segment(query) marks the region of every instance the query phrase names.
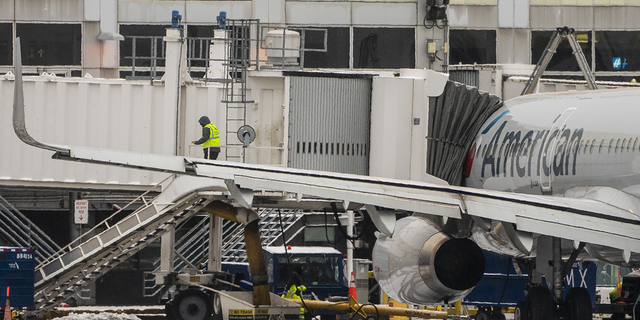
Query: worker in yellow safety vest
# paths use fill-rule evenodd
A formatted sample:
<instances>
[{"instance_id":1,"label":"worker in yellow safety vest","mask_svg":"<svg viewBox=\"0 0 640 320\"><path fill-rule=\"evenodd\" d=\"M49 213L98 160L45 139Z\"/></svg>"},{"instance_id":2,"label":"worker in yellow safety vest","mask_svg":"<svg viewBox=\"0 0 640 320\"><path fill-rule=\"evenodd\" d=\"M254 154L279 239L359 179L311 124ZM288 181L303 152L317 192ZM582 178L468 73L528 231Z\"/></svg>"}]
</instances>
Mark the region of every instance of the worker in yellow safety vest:
<instances>
[{"instance_id":1,"label":"worker in yellow safety vest","mask_svg":"<svg viewBox=\"0 0 640 320\"><path fill-rule=\"evenodd\" d=\"M203 150L205 159L209 159L216 160L220 151L220 142L219 131L217 127L211 123L209 118L206 116L202 116L198 121L202 128L202 135L200 139L192 142L194 144L198 145L202 145Z\"/></svg>"},{"instance_id":2,"label":"worker in yellow safety vest","mask_svg":"<svg viewBox=\"0 0 640 320\"><path fill-rule=\"evenodd\" d=\"M301 299L303 292L306 288L302 283L300 276L294 271L291 278L285 287L285 291L282 295L283 298L292 299ZM305 307L300 308L299 320L304 320Z\"/></svg>"}]
</instances>

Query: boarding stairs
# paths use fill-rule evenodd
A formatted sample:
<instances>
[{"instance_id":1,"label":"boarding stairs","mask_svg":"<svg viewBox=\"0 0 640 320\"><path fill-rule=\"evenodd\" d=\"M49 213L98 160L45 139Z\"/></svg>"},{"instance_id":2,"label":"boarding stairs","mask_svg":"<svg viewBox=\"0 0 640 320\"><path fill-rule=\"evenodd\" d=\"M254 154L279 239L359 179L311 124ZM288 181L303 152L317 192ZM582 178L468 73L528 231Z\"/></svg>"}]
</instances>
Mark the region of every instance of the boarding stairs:
<instances>
[{"instance_id":1,"label":"boarding stairs","mask_svg":"<svg viewBox=\"0 0 640 320\"><path fill-rule=\"evenodd\" d=\"M21 247L28 247L33 249L36 264L41 263L61 248L49 237L26 217L8 201L4 198L0 196L0 236L11 243L12 246Z\"/></svg>"},{"instance_id":2,"label":"boarding stairs","mask_svg":"<svg viewBox=\"0 0 640 320\"><path fill-rule=\"evenodd\" d=\"M589 67L585 56L579 44L573 35L575 31L573 28L566 27L557 28L535 67L534 70L521 94L524 95L533 93L539 80L546 69L553 56L555 53L558 46L562 40L567 39L572 49L578 65L581 70L590 90L596 90L597 86L594 76Z\"/></svg>"},{"instance_id":3,"label":"boarding stairs","mask_svg":"<svg viewBox=\"0 0 640 320\"><path fill-rule=\"evenodd\" d=\"M202 270L208 260L208 245L210 216L198 216L191 219L200 218L200 220L175 242L175 250L179 253L174 260L174 270L179 271L186 267L195 267ZM260 222L261 242L263 246L271 245L282 238L282 227L287 235L298 235L304 228L304 219L305 213L299 210L281 210L279 215L277 209L263 209L259 211ZM247 262L243 231L245 230L241 224L225 220L223 224L223 245L221 255L221 262ZM144 297L163 296L168 288L163 285L156 285L153 272L145 273L145 280ZM155 271L159 271L160 263L160 258L154 262ZM280 215L283 219L280 225ZM178 256L184 257L184 260Z\"/></svg>"},{"instance_id":4,"label":"boarding stairs","mask_svg":"<svg viewBox=\"0 0 640 320\"><path fill-rule=\"evenodd\" d=\"M298 234L303 230L305 226L303 218L305 214L301 211L297 210L264 209L259 213L260 221L260 228L261 242L263 247L272 245L282 238L282 229L284 229L285 235L287 240ZM247 258L242 227L237 224L233 228L223 231L222 262L246 262Z\"/></svg>"},{"instance_id":5,"label":"boarding stairs","mask_svg":"<svg viewBox=\"0 0 640 320\"><path fill-rule=\"evenodd\" d=\"M224 184L212 179L200 179L184 176L178 176L152 201L146 201L144 195L135 200L142 198L145 204L126 217L116 218L118 212L82 236L85 241L78 245L70 244L36 267L35 278L35 307L33 312L35 316L41 316L61 302L71 297L119 264L171 230L188 220L213 199L212 191L225 191Z\"/></svg>"}]
</instances>

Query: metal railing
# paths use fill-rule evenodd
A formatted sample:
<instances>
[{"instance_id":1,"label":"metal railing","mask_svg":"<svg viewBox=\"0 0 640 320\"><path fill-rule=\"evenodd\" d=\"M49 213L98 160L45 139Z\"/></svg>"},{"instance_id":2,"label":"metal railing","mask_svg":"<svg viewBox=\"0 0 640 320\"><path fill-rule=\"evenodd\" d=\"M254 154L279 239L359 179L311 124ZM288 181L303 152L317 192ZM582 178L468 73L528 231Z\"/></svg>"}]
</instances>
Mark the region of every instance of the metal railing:
<instances>
[{"instance_id":1,"label":"metal railing","mask_svg":"<svg viewBox=\"0 0 640 320\"><path fill-rule=\"evenodd\" d=\"M29 247L35 249L35 258L36 264L39 264L61 249L49 236L34 224L16 208L4 198L0 195L0 236L9 241L12 245L20 247Z\"/></svg>"}]
</instances>

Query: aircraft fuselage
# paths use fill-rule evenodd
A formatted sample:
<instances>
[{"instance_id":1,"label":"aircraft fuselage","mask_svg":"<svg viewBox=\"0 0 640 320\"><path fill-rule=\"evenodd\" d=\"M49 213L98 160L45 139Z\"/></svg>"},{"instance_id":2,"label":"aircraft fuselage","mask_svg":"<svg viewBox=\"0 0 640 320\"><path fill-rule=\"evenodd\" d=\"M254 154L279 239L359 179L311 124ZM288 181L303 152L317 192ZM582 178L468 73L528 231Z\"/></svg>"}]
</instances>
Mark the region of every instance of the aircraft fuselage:
<instances>
[{"instance_id":1,"label":"aircraft fuselage","mask_svg":"<svg viewBox=\"0 0 640 320\"><path fill-rule=\"evenodd\" d=\"M520 97L509 101L488 120L477 136L468 155L465 184L470 187L533 194L544 194L563 195L570 188L576 186L604 186L616 188L636 196L640 195L640 130L636 116L640 111L640 90L609 90L590 92L568 92Z\"/></svg>"}]
</instances>

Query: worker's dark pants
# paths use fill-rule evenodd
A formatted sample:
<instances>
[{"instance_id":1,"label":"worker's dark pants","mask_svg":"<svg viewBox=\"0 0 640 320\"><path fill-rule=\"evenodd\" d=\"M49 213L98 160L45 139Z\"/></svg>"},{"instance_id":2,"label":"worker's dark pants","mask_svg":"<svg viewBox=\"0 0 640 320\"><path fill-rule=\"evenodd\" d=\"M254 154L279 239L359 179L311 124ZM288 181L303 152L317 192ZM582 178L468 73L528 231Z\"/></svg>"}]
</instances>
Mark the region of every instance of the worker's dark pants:
<instances>
[{"instance_id":1,"label":"worker's dark pants","mask_svg":"<svg viewBox=\"0 0 640 320\"><path fill-rule=\"evenodd\" d=\"M203 150L204 154L204 158L207 159L216 160L220 152L220 148L218 147L213 147L209 148L204 148Z\"/></svg>"}]
</instances>

